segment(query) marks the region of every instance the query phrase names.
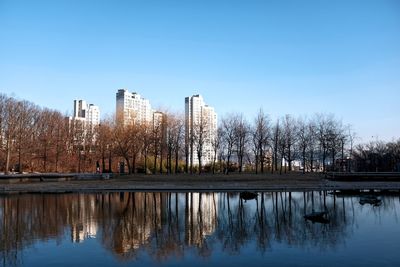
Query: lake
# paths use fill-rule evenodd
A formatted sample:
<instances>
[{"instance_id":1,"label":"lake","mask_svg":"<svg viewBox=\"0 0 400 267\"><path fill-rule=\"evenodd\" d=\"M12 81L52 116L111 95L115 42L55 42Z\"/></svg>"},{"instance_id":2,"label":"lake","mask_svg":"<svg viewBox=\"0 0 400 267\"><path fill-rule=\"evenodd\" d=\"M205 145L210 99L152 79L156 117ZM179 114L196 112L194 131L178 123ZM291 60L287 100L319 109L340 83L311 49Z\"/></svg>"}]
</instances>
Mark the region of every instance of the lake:
<instances>
[{"instance_id":1,"label":"lake","mask_svg":"<svg viewBox=\"0 0 400 267\"><path fill-rule=\"evenodd\" d=\"M320 191L322 192L259 192L255 199L233 192L221 192L215 193L123 192L80 194L21 194L0 196L0 248L1 266L192 266L392 266L400 266L400 196L393 194L380 195L376 193L351 194ZM305 220L304 215L315 215ZM322 215L315 212L327 212Z\"/></svg>"}]
</instances>

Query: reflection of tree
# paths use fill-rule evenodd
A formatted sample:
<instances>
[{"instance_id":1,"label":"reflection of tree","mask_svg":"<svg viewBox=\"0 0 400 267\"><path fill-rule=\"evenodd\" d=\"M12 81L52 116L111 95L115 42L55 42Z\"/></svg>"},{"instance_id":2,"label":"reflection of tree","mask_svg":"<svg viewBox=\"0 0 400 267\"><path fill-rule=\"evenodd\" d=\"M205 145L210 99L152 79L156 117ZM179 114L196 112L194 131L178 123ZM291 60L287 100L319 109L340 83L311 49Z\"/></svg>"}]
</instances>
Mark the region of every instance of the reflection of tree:
<instances>
[{"instance_id":1,"label":"reflection of tree","mask_svg":"<svg viewBox=\"0 0 400 267\"><path fill-rule=\"evenodd\" d=\"M323 250L332 249L343 243L358 222L357 214L362 211L366 211L379 220L384 213L397 217L396 208L398 204L398 199L386 197L381 207L372 207L360 206L357 197L342 198L322 192L310 192L300 193L282 192L260 193L256 200L247 201L241 200L238 193L160 193L124 192L99 194L26 195L4 196L0 198L0 251L4 265L18 265L23 249L32 246L35 242L56 239L59 243L69 230L72 242L82 242L88 238L97 236L105 248L121 260L134 260L142 253L146 253L156 260L161 262L171 258L182 258L185 254L193 252L202 257L209 257L216 243L221 244L222 249L228 254L237 254L251 242L255 242L259 251L264 254L275 242L284 243L292 247L307 248L317 247ZM329 224L320 224L306 221L303 216L313 211L328 210Z\"/></svg>"},{"instance_id":2,"label":"reflection of tree","mask_svg":"<svg viewBox=\"0 0 400 267\"><path fill-rule=\"evenodd\" d=\"M71 209L72 195L18 195L12 196L2 197L1 202L2 205L0 213L1 217L0 226L0 251L3 257L3 261L7 261L11 265L17 264L19 254L24 248L29 247L36 241L45 241L49 239L55 239L61 242L61 239L66 229L68 220L73 225L75 219Z\"/></svg>"}]
</instances>

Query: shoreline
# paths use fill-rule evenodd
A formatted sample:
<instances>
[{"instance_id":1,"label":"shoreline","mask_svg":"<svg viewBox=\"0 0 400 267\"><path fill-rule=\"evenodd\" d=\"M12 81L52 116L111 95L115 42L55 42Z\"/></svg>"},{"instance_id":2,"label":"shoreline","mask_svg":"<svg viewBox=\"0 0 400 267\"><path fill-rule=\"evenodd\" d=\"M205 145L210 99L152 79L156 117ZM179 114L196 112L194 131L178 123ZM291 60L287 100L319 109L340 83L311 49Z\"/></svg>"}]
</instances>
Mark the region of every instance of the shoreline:
<instances>
[{"instance_id":1,"label":"shoreline","mask_svg":"<svg viewBox=\"0 0 400 267\"><path fill-rule=\"evenodd\" d=\"M5 183L0 183L0 194L46 193L90 193L113 192L131 191L166 192L192 192L197 191L201 192L236 191L308 191L358 190L375 190L400 191L400 181L334 181L325 179L323 175L314 173L304 174L300 173L276 174L242 174L235 173L228 175L216 174L188 175L184 174L172 175L146 175L142 174L115 176L110 179L91 179L81 180L37 181L31 182Z\"/></svg>"}]
</instances>

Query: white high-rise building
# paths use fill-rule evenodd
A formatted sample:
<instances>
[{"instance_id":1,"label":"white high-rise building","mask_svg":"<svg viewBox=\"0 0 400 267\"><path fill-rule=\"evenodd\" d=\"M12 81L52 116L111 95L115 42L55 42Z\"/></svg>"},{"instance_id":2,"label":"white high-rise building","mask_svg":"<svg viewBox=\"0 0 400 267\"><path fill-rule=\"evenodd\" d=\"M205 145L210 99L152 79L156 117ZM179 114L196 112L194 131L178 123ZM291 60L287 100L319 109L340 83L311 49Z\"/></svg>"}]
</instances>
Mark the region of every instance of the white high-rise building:
<instances>
[{"instance_id":1,"label":"white high-rise building","mask_svg":"<svg viewBox=\"0 0 400 267\"><path fill-rule=\"evenodd\" d=\"M100 124L100 111L99 107L92 104L87 104L87 102L83 100L74 100L74 111L73 118L71 119L78 120L79 120L83 122L87 125L91 125L92 127L96 126Z\"/></svg>"},{"instance_id":2,"label":"white high-rise building","mask_svg":"<svg viewBox=\"0 0 400 267\"><path fill-rule=\"evenodd\" d=\"M153 111L150 104L149 100L143 98L138 94L134 92L132 93L125 89L119 89L116 95L116 111L117 121L126 125L132 123L137 123L139 124L152 122L153 118Z\"/></svg>"},{"instance_id":3,"label":"white high-rise building","mask_svg":"<svg viewBox=\"0 0 400 267\"><path fill-rule=\"evenodd\" d=\"M203 139L202 160L202 166L212 163L214 155L212 141L215 137L217 133L217 115L213 107L206 105L201 95L194 95L191 97L185 97L185 138L189 151L189 157L188 164L199 165L197 149L199 137Z\"/></svg>"}]
</instances>

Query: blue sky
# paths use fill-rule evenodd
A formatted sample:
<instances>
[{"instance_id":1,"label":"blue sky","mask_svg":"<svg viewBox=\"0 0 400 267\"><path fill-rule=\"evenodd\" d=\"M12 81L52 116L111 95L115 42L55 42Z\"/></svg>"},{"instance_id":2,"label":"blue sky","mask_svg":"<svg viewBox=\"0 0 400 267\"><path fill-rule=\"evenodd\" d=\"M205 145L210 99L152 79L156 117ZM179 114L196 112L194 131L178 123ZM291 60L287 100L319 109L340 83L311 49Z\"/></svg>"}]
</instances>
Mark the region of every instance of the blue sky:
<instances>
[{"instance_id":1,"label":"blue sky","mask_svg":"<svg viewBox=\"0 0 400 267\"><path fill-rule=\"evenodd\" d=\"M202 94L208 104L213 105L220 116L235 111L241 111L251 120L261 107L274 118L285 114L310 115L318 112L333 113L346 124L351 124L363 141L368 141L372 136L387 140L400 137L400 0L331 0L222 1L173 1L134 0L130 1L80 0L37 0L33 1L11 0L0 0L0 92L65 112L71 112L73 99L84 99L100 106L102 113L113 113L115 106L115 94L118 88L125 88L139 93L150 100L154 108L184 111L184 97L197 93Z\"/></svg>"}]
</instances>

